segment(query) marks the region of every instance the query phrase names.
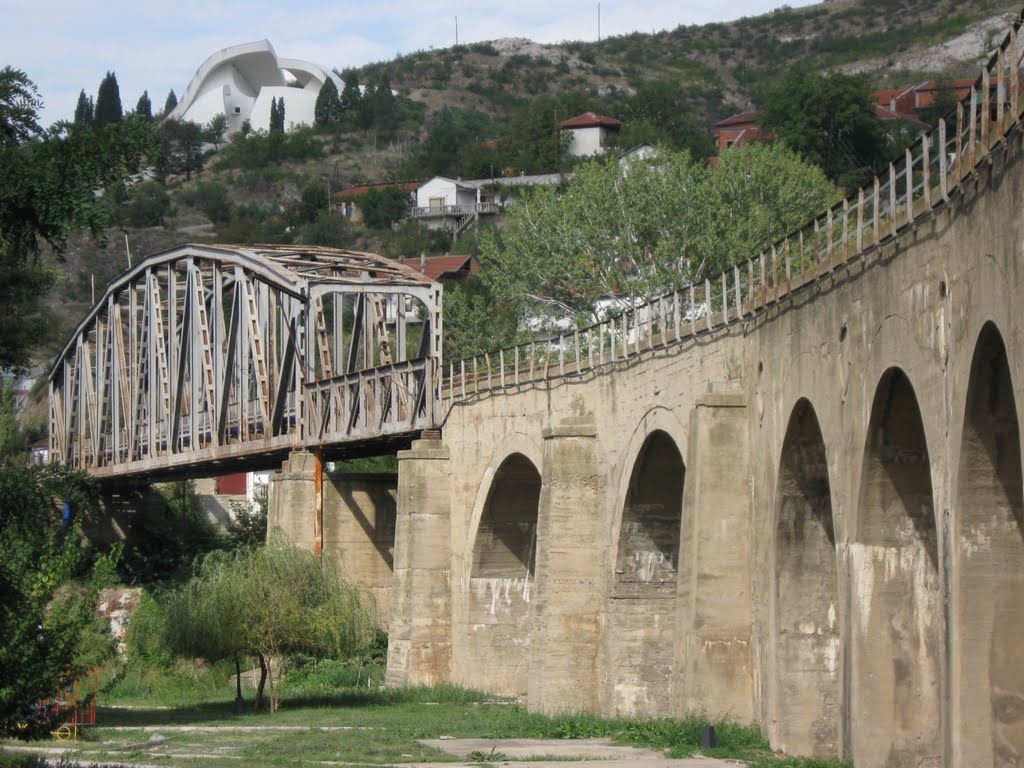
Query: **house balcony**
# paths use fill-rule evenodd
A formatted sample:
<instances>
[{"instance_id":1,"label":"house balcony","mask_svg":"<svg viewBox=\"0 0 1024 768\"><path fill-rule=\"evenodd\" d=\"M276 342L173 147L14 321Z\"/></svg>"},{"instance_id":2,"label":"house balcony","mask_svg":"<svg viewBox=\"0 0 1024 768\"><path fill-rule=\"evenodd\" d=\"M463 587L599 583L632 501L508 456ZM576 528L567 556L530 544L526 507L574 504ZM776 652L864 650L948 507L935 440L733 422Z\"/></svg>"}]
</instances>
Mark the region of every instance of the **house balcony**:
<instances>
[{"instance_id":1,"label":"house balcony","mask_svg":"<svg viewBox=\"0 0 1024 768\"><path fill-rule=\"evenodd\" d=\"M490 202L488 203L462 204L455 205L439 206L416 207L412 208L412 217L422 219L456 217L460 217L473 214L490 215L500 213L501 204Z\"/></svg>"}]
</instances>

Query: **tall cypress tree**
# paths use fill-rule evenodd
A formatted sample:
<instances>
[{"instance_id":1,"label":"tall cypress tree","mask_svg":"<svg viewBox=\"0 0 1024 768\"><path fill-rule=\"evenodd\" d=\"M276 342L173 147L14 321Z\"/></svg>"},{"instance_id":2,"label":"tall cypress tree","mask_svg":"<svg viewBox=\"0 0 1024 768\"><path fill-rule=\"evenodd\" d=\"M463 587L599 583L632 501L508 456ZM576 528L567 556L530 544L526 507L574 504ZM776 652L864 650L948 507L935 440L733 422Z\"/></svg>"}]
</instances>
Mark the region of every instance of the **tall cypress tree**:
<instances>
[{"instance_id":1,"label":"tall cypress tree","mask_svg":"<svg viewBox=\"0 0 1024 768\"><path fill-rule=\"evenodd\" d=\"M162 114L166 117L168 115L175 109L178 103L178 100L173 89L171 89L167 96Z\"/></svg>"},{"instance_id":2,"label":"tall cypress tree","mask_svg":"<svg viewBox=\"0 0 1024 768\"><path fill-rule=\"evenodd\" d=\"M373 126L382 131L389 131L394 127L396 110L395 97L392 91L388 74L384 73L380 76L373 93Z\"/></svg>"},{"instance_id":3,"label":"tall cypress tree","mask_svg":"<svg viewBox=\"0 0 1024 768\"><path fill-rule=\"evenodd\" d=\"M135 113L148 121L153 120L151 100L148 96L148 91L144 91L140 97L135 108Z\"/></svg>"},{"instance_id":4,"label":"tall cypress tree","mask_svg":"<svg viewBox=\"0 0 1024 768\"><path fill-rule=\"evenodd\" d=\"M276 98L272 98L270 110L269 123L269 131L274 132L278 130L278 111L277 100Z\"/></svg>"},{"instance_id":5,"label":"tall cypress tree","mask_svg":"<svg viewBox=\"0 0 1024 768\"><path fill-rule=\"evenodd\" d=\"M278 130L283 133L285 129L285 104L283 96L279 97L278 118Z\"/></svg>"},{"instance_id":6,"label":"tall cypress tree","mask_svg":"<svg viewBox=\"0 0 1024 768\"><path fill-rule=\"evenodd\" d=\"M107 125L120 122L123 116L118 84L114 73L109 70L99 86L95 107L95 125L101 128Z\"/></svg>"},{"instance_id":7,"label":"tall cypress tree","mask_svg":"<svg viewBox=\"0 0 1024 768\"><path fill-rule=\"evenodd\" d=\"M346 70L342 72L343 88L340 96L342 120L353 125L357 123L362 101L362 96L360 91L356 74L354 70Z\"/></svg>"},{"instance_id":8,"label":"tall cypress tree","mask_svg":"<svg viewBox=\"0 0 1024 768\"><path fill-rule=\"evenodd\" d=\"M92 98L88 97L83 89L80 93L74 115L74 123L77 125L92 125L94 121L94 106Z\"/></svg>"},{"instance_id":9,"label":"tall cypress tree","mask_svg":"<svg viewBox=\"0 0 1024 768\"><path fill-rule=\"evenodd\" d=\"M342 114L341 103L337 88L331 78L327 78L320 90L317 97L314 110L314 120L316 126L330 126L340 123Z\"/></svg>"}]
</instances>

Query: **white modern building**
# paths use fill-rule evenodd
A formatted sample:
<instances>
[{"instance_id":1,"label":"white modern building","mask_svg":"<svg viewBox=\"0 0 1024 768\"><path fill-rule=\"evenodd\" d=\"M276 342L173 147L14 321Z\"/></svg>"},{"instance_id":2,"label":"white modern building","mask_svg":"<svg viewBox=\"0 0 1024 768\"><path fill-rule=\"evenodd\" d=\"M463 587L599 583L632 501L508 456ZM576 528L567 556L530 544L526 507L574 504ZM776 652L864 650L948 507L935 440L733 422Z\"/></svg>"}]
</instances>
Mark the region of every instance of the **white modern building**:
<instances>
[{"instance_id":1,"label":"white modern building","mask_svg":"<svg viewBox=\"0 0 1024 768\"><path fill-rule=\"evenodd\" d=\"M205 124L218 114L226 115L228 134L238 130L247 119L254 130L268 130L272 99L284 98L286 130L302 124L313 125L315 102L321 87L330 77L340 92L344 85L336 74L315 64L295 59L279 58L268 39L225 48L211 55L199 68L169 118Z\"/></svg>"}]
</instances>

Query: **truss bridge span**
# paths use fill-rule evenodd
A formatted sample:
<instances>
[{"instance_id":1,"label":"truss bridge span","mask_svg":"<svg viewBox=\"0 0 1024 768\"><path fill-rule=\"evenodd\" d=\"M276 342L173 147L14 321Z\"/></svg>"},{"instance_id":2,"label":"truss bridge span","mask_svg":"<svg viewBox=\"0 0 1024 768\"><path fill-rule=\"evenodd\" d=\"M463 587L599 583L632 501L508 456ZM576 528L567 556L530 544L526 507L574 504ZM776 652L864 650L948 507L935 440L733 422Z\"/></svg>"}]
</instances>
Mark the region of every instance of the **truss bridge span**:
<instances>
[{"instance_id":1,"label":"truss bridge span","mask_svg":"<svg viewBox=\"0 0 1024 768\"><path fill-rule=\"evenodd\" d=\"M199 471L209 475L246 467L277 467L289 451L304 448L328 456L356 455L401 447L438 422L436 383L441 351L441 286L412 269L373 254L316 247L279 246L187 245L145 258L112 283L75 331L50 373L50 460L87 470L103 480L158 479Z\"/></svg>"}]
</instances>

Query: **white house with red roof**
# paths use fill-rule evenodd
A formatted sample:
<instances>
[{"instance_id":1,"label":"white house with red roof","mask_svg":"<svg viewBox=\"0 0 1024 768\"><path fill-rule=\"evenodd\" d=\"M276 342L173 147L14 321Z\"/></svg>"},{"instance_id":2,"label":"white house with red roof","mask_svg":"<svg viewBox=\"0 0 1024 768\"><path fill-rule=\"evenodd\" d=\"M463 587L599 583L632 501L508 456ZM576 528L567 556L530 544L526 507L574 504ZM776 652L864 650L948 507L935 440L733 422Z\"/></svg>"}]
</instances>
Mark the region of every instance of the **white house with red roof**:
<instances>
[{"instance_id":1,"label":"white house with red roof","mask_svg":"<svg viewBox=\"0 0 1024 768\"><path fill-rule=\"evenodd\" d=\"M619 120L592 112L587 112L562 122L559 127L562 138L569 136L567 150L570 155L579 156L590 156L603 154L609 138L617 134L624 124Z\"/></svg>"}]
</instances>

